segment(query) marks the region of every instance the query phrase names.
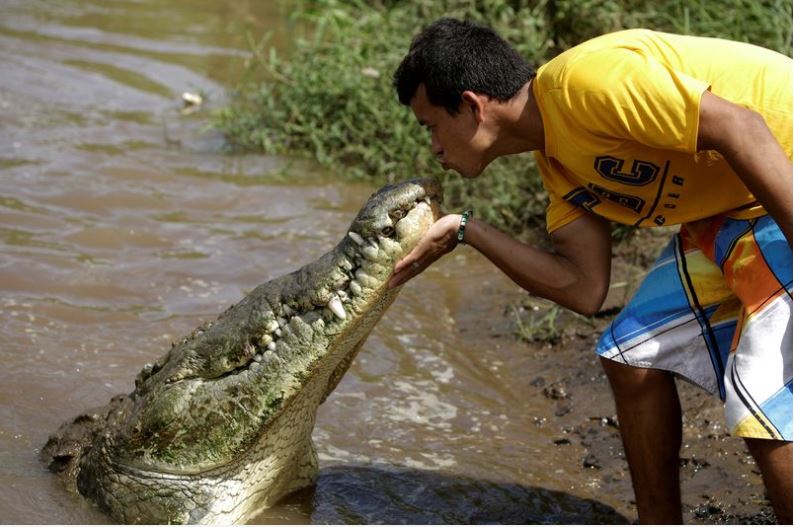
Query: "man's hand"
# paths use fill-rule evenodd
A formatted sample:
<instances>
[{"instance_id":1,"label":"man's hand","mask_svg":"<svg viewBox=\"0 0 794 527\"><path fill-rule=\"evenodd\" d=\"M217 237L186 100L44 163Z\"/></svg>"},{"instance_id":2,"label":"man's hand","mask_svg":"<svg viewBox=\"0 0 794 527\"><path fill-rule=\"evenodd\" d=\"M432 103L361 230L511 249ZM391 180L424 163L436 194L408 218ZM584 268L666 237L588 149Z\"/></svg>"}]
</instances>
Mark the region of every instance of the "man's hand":
<instances>
[{"instance_id":1,"label":"man's hand","mask_svg":"<svg viewBox=\"0 0 794 527\"><path fill-rule=\"evenodd\" d=\"M457 245L457 231L461 218L461 214L450 214L444 216L435 222L413 250L395 265L394 273L389 282L389 287L397 287L420 273L443 255L452 251Z\"/></svg>"}]
</instances>

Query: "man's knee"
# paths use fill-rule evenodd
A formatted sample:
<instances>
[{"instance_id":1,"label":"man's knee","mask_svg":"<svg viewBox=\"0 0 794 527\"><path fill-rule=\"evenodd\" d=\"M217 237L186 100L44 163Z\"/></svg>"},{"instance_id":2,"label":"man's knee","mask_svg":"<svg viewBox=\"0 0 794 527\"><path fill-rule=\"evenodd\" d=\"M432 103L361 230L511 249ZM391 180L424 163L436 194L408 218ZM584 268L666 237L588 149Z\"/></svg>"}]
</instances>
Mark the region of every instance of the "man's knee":
<instances>
[{"instance_id":1,"label":"man's knee","mask_svg":"<svg viewBox=\"0 0 794 527\"><path fill-rule=\"evenodd\" d=\"M753 438L745 438L748 449L761 469L765 473L768 469L776 472L780 471L791 480L792 462L792 443L787 441Z\"/></svg>"},{"instance_id":2,"label":"man's knee","mask_svg":"<svg viewBox=\"0 0 794 527\"><path fill-rule=\"evenodd\" d=\"M616 398L622 401L629 402L647 398L655 399L660 396L677 398L677 394L673 375L667 371L655 369L635 367L627 365L601 357L601 362Z\"/></svg>"}]
</instances>

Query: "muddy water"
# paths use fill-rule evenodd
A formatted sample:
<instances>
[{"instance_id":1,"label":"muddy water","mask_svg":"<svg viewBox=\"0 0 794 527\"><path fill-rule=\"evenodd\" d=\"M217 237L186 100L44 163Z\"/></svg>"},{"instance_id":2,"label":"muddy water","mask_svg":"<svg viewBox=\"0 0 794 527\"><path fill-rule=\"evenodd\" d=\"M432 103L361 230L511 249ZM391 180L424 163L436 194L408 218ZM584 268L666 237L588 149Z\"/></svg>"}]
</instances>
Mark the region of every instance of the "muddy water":
<instances>
[{"instance_id":1,"label":"muddy water","mask_svg":"<svg viewBox=\"0 0 794 527\"><path fill-rule=\"evenodd\" d=\"M285 161L262 156L222 154L220 138L202 131L206 112L180 113L182 91L202 92L212 105L222 102L224 88L238 75L245 48L245 30L274 30L276 43L285 43L290 28L276 2L203 0L158 1L1 0L0 5L0 337L0 519L4 523L105 523L110 520L84 501L64 493L37 457L39 449L63 420L131 389L136 372L200 322L209 320L260 283L293 270L334 246L373 187L341 182L332 175L298 164L284 177ZM550 449L555 434L542 426L550 407L528 382L538 375L538 362L529 362L526 347L495 335L505 332L503 306L519 292L473 252L463 249L410 284L374 332L345 379L320 410L315 436L323 469L317 486L258 516L259 523L432 522L565 522L614 521L616 517L598 502L620 508L624 502L599 491L598 481L583 484L566 452Z\"/></svg>"}]
</instances>

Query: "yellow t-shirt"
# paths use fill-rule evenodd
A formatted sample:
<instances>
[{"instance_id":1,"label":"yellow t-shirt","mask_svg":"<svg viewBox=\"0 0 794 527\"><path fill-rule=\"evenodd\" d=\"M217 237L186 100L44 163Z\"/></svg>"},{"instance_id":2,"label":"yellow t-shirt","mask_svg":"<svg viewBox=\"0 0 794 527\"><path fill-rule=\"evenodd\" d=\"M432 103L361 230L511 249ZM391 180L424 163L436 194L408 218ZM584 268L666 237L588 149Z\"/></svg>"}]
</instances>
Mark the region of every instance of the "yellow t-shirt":
<instances>
[{"instance_id":1,"label":"yellow t-shirt","mask_svg":"<svg viewBox=\"0 0 794 527\"><path fill-rule=\"evenodd\" d=\"M721 213L742 218L758 216L764 212L725 160L714 151L696 152L700 98L705 90L760 113L790 159L792 155L792 61L786 56L757 46L718 39L675 35L643 30L627 30L598 37L568 50L541 67L532 85L545 127L545 151L534 153L550 200L546 216L549 233L577 219L588 210L614 221L641 226L668 225L692 221Z\"/></svg>"}]
</instances>

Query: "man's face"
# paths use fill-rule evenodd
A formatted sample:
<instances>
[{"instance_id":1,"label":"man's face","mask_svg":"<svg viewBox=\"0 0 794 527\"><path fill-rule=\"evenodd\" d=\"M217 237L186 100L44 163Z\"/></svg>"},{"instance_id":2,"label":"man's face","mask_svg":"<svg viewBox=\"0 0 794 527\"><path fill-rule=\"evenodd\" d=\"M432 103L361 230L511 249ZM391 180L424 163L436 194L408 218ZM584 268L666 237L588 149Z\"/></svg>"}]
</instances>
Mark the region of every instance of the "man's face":
<instances>
[{"instance_id":1,"label":"man's face","mask_svg":"<svg viewBox=\"0 0 794 527\"><path fill-rule=\"evenodd\" d=\"M486 156L487 148L486 134L482 130L481 122L477 118L475 110L465 101L461 104L459 113L451 116L444 107L432 105L428 99L424 83L420 84L409 105L420 124L431 132L431 151L445 170L452 169L468 179L479 176L490 161Z\"/></svg>"}]
</instances>

